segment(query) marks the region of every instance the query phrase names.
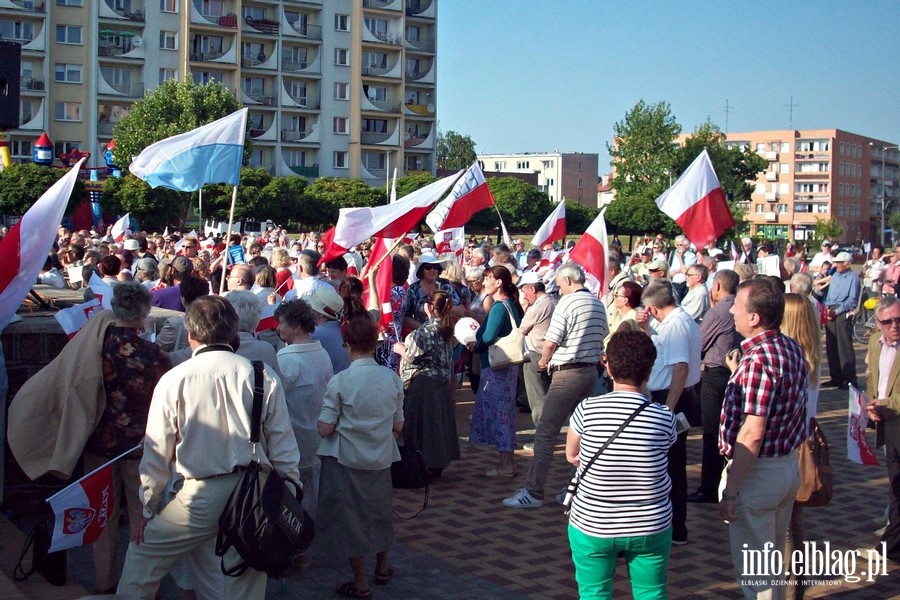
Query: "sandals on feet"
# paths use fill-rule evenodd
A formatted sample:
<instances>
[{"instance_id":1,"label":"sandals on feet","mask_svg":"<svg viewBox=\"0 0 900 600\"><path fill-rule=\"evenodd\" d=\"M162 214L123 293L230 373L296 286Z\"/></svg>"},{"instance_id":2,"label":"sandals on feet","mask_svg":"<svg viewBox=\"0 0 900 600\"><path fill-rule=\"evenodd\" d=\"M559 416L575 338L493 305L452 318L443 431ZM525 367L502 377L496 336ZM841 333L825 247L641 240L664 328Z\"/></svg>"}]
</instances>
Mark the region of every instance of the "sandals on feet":
<instances>
[{"instance_id":1,"label":"sandals on feet","mask_svg":"<svg viewBox=\"0 0 900 600\"><path fill-rule=\"evenodd\" d=\"M347 598L368 599L372 598L371 590L360 590L355 586L355 582L351 581L340 585L336 588L336 593Z\"/></svg>"},{"instance_id":2,"label":"sandals on feet","mask_svg":"<svg viewBox=\"0 0 900 600\"><path fill-rule=\"evenodd\" d=\"M375 584L381 586L387 585L390 581L394 574L394 569L390 566L385 574L380 573L376 570L374 574L375 578Z\"/></svg>"}]
</instances>

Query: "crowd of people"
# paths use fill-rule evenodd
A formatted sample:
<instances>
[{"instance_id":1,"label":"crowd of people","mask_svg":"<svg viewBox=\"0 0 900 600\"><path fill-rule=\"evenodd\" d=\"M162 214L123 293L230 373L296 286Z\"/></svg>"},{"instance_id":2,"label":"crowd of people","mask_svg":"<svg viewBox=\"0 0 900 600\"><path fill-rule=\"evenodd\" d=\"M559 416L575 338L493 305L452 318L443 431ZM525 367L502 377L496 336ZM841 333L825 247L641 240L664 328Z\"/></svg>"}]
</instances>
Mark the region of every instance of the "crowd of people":
<instances>
[{"instance_id":1,"label":"crowd of people","mask_svg":"<svg viewBox=\"0 0 900 600\"><path fill-rule=\"evenodd\" d=\"M889 559L900 560L900 391L894 392L894 358L900 334L900 303L893 294L900 272L900 246L886 259L880 246L873 249L861 276L850 269L853 257L826 241L808 264L804 247L791 246L780 256L772 243L742 239L739 250L697 249L683 236L637 238L629 254L614 235L603 289L559 248L527 248L523 241L495 245L473 237L450 251L424 236L399 245L385 263L371 264L369 241L320 265L326 246L317 232L290 236L278 227L255 237L130 234L118 241L94 231L67 232L63 227L39 281L54 287L86 288L94 273L113 287L113 313L98 331L102 372L96 393L104 398L100 426L85 433L85 460L96 462L143 442L143 448L120 461L118 485L127 491L131 540L121 580L113 572L115 544L96 544L94 550L97 588L152 599L162 576L171 571L179 586L202 598L262 598L266 576L251 570L241 578L222 577L212 551L216 517L250 454L249 431L254 359L265 363L265 399L262 452L265 463L304 485L303 505L318 521L313 554L297 556L294 567L304 569L318 555L349 560L353 578L336 588L345 597L371 597L364 558L375 555L374 584L388 585L394 572L387 557L392 538L390 465L399 458L398 443L420 450L431 478L438 481L460 456L453 393L467 378L476 397L466 439L496 449L498 463L480 476L524 481L501 505L511 509L531 509L566 500L564 490L545 490L560 432L569 424L565 454L581 481L572 501L568 535L582 597L611 597L616 560L624 554L636 598L664 598L670 548L688 544L688 503L717 503L728 526L735 573L747 598L786 590L742 577L742 551L785 546L788 528L794 542L812 537L794 500L798 484L797 449L808 436L820 389L858 385L850 326L863 296L879 298L867 360L870 415L887 434L891 498L889 523L883 535ZM527 363L492 367L489 350L516 330L522 332ZM535 431L528 473L517 469L516 407L531 413ZM688 491L686 439L691 425L702 428L701 480L697 490ZM156 344L141 336L151 305L179 312L157 327ZM388 265L393 271L389 297L378 297L377 272ZM474 336L460 341L454 329L461 318L474 319ZM262 313L273 305L276 328L258 332ZM820 381L826 363L831 380ZM143 389L128 392L135 379Z\"/></svg>"}]
</instances>

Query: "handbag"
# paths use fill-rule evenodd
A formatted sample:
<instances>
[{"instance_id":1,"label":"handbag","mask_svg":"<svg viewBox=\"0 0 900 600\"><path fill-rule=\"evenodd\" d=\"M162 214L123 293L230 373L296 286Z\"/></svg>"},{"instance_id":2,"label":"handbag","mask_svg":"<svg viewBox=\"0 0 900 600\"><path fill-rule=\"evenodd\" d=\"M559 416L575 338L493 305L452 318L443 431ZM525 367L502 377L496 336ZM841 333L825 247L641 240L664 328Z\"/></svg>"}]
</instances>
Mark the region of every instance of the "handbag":
<instances>
[{"instance_id":1,"label":"handbag","mask_svg":"<svg viewBox=\"0 0 900 600\"><path fill-rule=\"evenodd\" d=\"M251 461L233 490L219 519L219 531L216 543L216 555L222 557L221 570L225 575L239 577L250 567L274 577L281 578L295 556L308 548L314 536L314 523L301 505L303 494L299 484L278 474L275 470L263 470L256 451L260 438L263 386L263 362L253 361L255 375L253 405L251 415ZM235 548L242 558L240 563L226 568L224 556L231 547Z\"/></svg>"},{"instance_id":2,"label":"handbag","mask_svg":"<svg viewBox=\"0 0 900 600\"><path fill-rule=\"evenodd\" d=\"M802 506L817 507L824 506L830 503L833 492L833 470L830 464L830 450L824 434L814 417L810 421L810 434L803 442L798 449L800 481L795 501Z\"/></svg>"},{"instance_id":3,"label":"handbag","mask_svg":"<svg viewBox=\"0 0 900 600\"><path fill-rule=\"evenodd\" d=\"M632 413L602 445L580 472L582 475L587 472L597 459L618 436L632 420L650 404L651 400L648 398ZM564 514L568 516L571 505L580 483L580 476L578 471L577 471L568 485L564 499L562 504L565 508Z\"/></svg>"},{"instance_id":4,"label":"handbag","mask_svg":"<svg viewBox=\"0 0 900 600\"><path fill-rule=\"evenodd\" d=\"M405 518L394 511L395 516L402 519L410 519L419 515L427 506L429 498L429 488L431 480L422 452L410 446L398 446L401 459L392 463L391 468L392 485L394 489L425 489L425 493L422 507L413 515Z\"/></svg>"},{"instance_id":5,"label":"handbag","mask_svg":"<svg viewBox=\"0 0 900 600\"><path fill-rule=\"evenodd\" d=\"M488 356L491 369L500 369L515 365L521 364L530 360L529 354L525 347L525 337L517 327L510 307L504 301L503 305L506 309L509 317L512 328L511 333L499 339L488 348Z\"/></svg>"}]
</instances>

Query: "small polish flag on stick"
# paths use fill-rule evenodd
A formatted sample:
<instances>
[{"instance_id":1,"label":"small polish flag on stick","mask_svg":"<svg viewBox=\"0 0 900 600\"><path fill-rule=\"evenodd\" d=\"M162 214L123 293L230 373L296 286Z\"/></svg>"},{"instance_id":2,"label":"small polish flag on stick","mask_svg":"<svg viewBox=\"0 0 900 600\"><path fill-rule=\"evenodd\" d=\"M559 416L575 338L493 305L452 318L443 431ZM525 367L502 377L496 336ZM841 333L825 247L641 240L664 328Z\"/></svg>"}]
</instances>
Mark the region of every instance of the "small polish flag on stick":
<instances>
[{"instance_id":1,"label":"small polish flag on stick","mask_svg":"<svg viewBox=\"0 0 900 600\"><path fill-rule=\"evenodd\" d=\"M69 339L72 339L77 333L97 311L103 310L100 299L95 298L82 304L77 305L61 310L53 315L58 322Z\"/></svg>"},{"instance_id":2,"label":"small polish flag on stick","mask_svg":"<svg viewBox=\"0 0 900 600\"><path fill-rule=\"evenodd\" d=\"M272 330L276 329L278 322L275 317L275 310L278 305L276 304L271 304L265 303L263 307L261 314L260 320L255 330L258 333L264 331Z\"/></svg>"},{"instance_id":3,"label":"small polish flag on stick","mask_svg":"<svg viewBox=\"0 0 900 600\"><path fill-rule=\"evenodd\" d=\"M538 230L532 240L532 246L539 248L543 248L545 244L552 243L553 241L565 238L566 230L565 201L563 198L559 203L554 211L548 217Z\"/></svg>"},{"instance_id":4,"label":"small polish flag on stick","mask_svg":"<svg viewBox=\"0 0 900 600\"><path fill-rule=\"evenodd\" d=\"M607 232L604 214L602 211L583 234L569 254L569 260L579 263L586 272L594 276L599 283L599 295L606 293L609 253Z\"/></svg>"},{"instance_id":5,"label":"small polish flag on stick","mask_svg":"<svg viewBox=\"0 0 900 600\"><path fill-rule=\"evenodd\" d=\"M673 219L683 230L687 238L698 248L704 248L711 244L724 232L735 225L734 220L706 149L704 149L672 186L656 199L656 203L660 210Z\"/></svg>"},{"instance_id":6,"label":"small polish flag on stick","mask_svg":"<svg viewBox=\"0 0 900 600\"><path fill-rule=\"evenodd\" d=\"M115 242L121 242L128 233L130 233L130 215L127 213L119 219L112 227L111 234Z\"/></svg>"},{"instance_id":7,"label":"small polish flag on stick","mask_svg":"<svg viewBox=\"0 0 900 600\"><path fill-rule=\"evenodd\" d=\"M849 389L848 425L847 438L847 456L849 460L862 465L879 466L879 462L866 437L868 422L867 408L868 398L856 388L850 384Z\"/></svg>"}]
</instances>

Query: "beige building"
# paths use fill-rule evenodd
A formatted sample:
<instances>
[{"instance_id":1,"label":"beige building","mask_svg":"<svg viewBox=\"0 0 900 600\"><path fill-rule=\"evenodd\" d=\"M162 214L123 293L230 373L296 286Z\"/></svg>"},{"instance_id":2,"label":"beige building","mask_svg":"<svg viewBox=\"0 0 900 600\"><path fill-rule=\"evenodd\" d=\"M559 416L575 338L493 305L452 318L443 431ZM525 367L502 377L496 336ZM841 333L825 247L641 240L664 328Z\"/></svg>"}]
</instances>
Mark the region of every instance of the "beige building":
<instances>
[{"instance_id":1,"label":"beige building","mask_svg":"<svg viewBox=\"0 0 900 600\"><path fill-rule=\"evenodd\" d=\"M768 168L758 178L750 202L744 205L751 237L801 241L812 237L816 221L834 218L844 229L841 243L881 242L882 214L886 223L891 213L900 209L896 202L900 173L900 155L895 144L835 129L764 131L727 134L726 145L752 149L769 161ZM885 242L890 243L889 236L885 234Z\"/></svg>"},{"instance_id":2,"label":"beige building","mask_svg":"<svg viewBox=\"0 0 900 600\"><path fill-rule=\"evenodd\" d=\"M548 153L497 154L478 155L477 159L482 169L487 172L514 173L533 173L538 175L538 187L547 194L555 204L564 198L592 207L597 207L598 154L586 153L566 153L554 152Z\"/></svg>"},{"instance_id":3,"label":"beige building","mask_svg":"<svg viewBox=\"0 0 900 600\"><path fill-rule=\"evenodd\" d=\"M55 157L74 148L93 153L93 165L102 165L103 150L112 137L113 125L127 113L131 104L164 80L190 78L199 83L219 80L248 108L253 146L251 164L277 175L359 177L381 186L396 166L403 173L423 171L434 174L436 153L436 62L437 0L0 0L0 36L22 43L21 125L8 133L14 161L31 161L34 140L45 130L55 145Z\"/></svg>"}]
</instances>

